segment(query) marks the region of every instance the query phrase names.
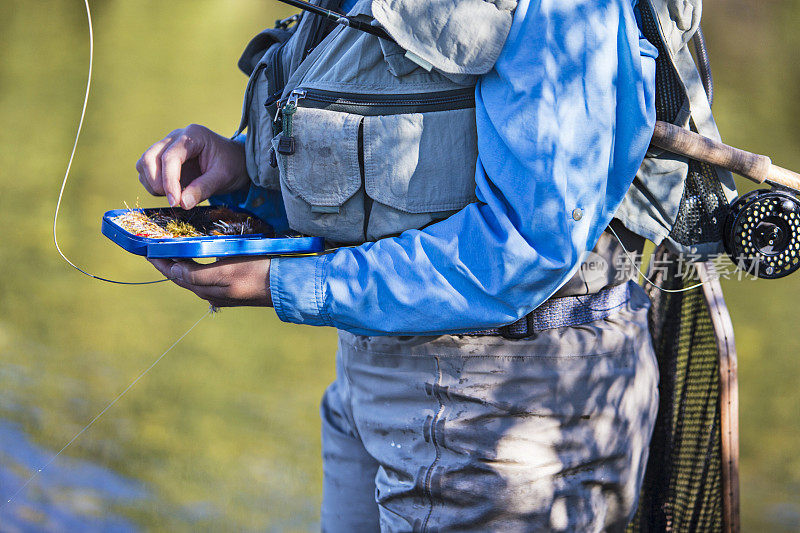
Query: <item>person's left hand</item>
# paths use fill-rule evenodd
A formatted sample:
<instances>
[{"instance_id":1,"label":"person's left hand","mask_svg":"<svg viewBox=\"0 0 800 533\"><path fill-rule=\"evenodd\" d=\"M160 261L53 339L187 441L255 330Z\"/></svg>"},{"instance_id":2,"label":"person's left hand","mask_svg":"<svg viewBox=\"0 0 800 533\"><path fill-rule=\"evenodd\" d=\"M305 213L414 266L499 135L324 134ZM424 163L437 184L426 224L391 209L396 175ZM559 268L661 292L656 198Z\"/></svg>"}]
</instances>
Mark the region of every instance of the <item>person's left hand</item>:
<instances>
[{"instance_id":1,"label":"person's left hand","mask_svg":"<svg viewBox=\"0 0 800 533\"><path fill-rule=\"evenodd\" d=\"M188 289L215 307L246 306L273 306L269 285L269 270L270 262L268 258L250 257L220 260L210 264L201 264L191 260L148 258L151 263L165 276L181 287Z\"/></svg>"}]
</instances>

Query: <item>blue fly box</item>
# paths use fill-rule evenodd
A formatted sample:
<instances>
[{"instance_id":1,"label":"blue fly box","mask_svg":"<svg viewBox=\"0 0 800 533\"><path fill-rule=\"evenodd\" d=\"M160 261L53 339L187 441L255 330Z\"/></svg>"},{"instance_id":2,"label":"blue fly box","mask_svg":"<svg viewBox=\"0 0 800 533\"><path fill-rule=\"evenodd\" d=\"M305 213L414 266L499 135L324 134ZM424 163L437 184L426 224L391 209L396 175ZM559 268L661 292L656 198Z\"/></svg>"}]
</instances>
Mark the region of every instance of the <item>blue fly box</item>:
<instances>
[{"instance_id":1,"label":"blue fly box","mask_svg":"<svg viewBox=\"0 0 800 533\"><path fill-rule=\"evenodd\" d=\"M288 236L281 235L273 236L266 232L229 235L218 235L204 234L197 236L165 237L148 236L131 232L120 224L120 217L135 211L155 220L160 216L165 218L178 217L180 222L195 223L194 220L210 220L209 215L220 211L220 207L210 206L199 206L187 211L169 208L129 209L109 210L103 215L101 233L130 253L155 258L187 258L228 257L258 255L291 255L317 253L324 250L324 240L320 237ZM221 208L228 212L255 222L258 227L271 228L254 214L240 208ZM229 229L235 222L218 221L206 225Z\"/></svg>"}]
</instances>

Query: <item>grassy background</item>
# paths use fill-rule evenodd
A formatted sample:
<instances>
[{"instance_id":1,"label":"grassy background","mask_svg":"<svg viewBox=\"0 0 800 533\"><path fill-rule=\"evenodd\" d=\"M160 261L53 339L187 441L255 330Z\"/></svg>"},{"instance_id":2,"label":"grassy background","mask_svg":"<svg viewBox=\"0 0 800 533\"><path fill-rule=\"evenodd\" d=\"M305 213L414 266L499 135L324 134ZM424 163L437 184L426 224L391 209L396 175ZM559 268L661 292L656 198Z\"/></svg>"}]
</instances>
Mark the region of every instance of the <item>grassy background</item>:
<instances>
[{"instance_id":1,"label":"grassy background","mask_svg":"<svg viewBox=\"0 0 800 533\"><path fill-rule=\"evenodd\" d=\"M0 234L0 417L18 423L42 445L56 450L206 311L204 303L171 284L125 288L95 282L74 272L57 257L51 242L52 214L82 102L88 47L81 1L6 1L0 4ZM134 506L121 505L118 511L149 528L231 527L240 529L307 530L317 523L321 473L316 405L333 373L334 332L280 324L271 310L235 309L206 320L67 452L146 483L154 497ZM140 189L133 164L145 147L173 128L197 121L225 134L237 126L245 80L234 65L249 37L287 12L271 2L248 0L107 1L93 3L95 22L95 78L85 128L65 197L59 235L66 254L91 272L124 280L153 280L155 273L147 262L122 252L98 233L102 212L140 199L143 205L158 205ZM725 284L736 331L740 362L743 521L747 529L800 530L800 459L795 450L800 437L798 340L794 307L800 293L800 275L784 280ZM725 139L731 144L770 154L776 162L800 170L797 85L800 69L792 60L800 38L793 29L800 14L798 1L719 0L705 5L705 24L717 85L716 115Z\"/></svg>"},{"instance_id":2,"label":"grassy background","mask_svg":"<svg viewBox=\"0 0 800 533\"><path fill-rule=\"evenodd\" d=\"M742 517L744 530L800 531L800 455L796 452L800 438L800 336L798 332L797 303L800 299L800 277L795 275L781 280L730 282L724 284L727 303L733 319L739 358ZM800 16L800 2L789 0L759 2L748 0L705 1L703 19L716 82L715 114L724 139L730 144L768 155L778 164L800 171L800 134L799 65L793 59L800 44L796 26ZM742 190L750 187L740 179Z\"/></svg>"},{"instance_id":3,"label":"grassy background","mask_svg":"<svg viewBox=\"0 0 800 533\"><path fill-rule=\"evenodd\" d=\"M206 304L171 284L140 287L113 286L87 279L66 266L55 253L50 236L54 204L79 115L85 80L88 48L82 2L31 2L11 1L0 6L0 169L0 227L9 228L0 238L0 399L1 416L20 423L41 443L56 450L207 310ZM306 530L319 519L320 469L317 406L324 387L332 379L335 336L332 330L293 327L279 323L272 310L236 309L207 319L122 401L67 451L148 483L155 497L123 513L148 526L168 529L207 526ZM140 199L143 205L161 205L141 190L132 164L149 144L174 128L196 121L227 134L238 122L245 79L234 65L248 38L285 13L270 2L240 1L150 1L93 3L95 28L95 76L84 132L65 196L59 230L61 246L74 261L93 273L124 280L154 280L158 274L143 259L124 253L98 233L102 212Z\"/></svg>"}]
</instances>

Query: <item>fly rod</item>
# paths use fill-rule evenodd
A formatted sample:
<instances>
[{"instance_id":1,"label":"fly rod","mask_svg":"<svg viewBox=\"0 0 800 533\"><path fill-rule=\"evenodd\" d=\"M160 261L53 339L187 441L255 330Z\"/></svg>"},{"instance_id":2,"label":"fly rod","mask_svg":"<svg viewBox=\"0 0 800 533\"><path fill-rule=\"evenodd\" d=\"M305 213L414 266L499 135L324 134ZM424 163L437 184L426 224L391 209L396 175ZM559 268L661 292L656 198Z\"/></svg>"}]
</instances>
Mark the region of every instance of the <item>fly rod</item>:
<instances>
[{"instance_id":1,"label":"fly rod","mask_svg":"<svg viewBox=\"0 0 800 533\"><path fill-rule=\"evenodd\" d=\"M800 174L774 164L768 156L757 154L733 147L672 124L657 120L651 144L661 149L699 161L722 167L759 184L764 183L786 187L792 189L796 192L800 192Z\"/></svg>"},{"instance_id":2,"label":"fly rod","mask_svg":"<svg viewBox=\"0 0 800 533\"><path fill-rule=\"evenodd\" d=\"M325 9L304 0L277 0L283 3L299 8L327 19L335 23L349 27L373 35L391 42L396 42L384 29L370 24L350 16L345 15L332 10Z\"/></svg>"},{"instance_id":3,"label":"fly rod","mask_svg":"<svg viewBox=\"0 0 800 533\"><path fill-rule=\"evenodd\" d=\"M651 144L672 153L685 156L695 160L724 168L760 184L766 183L773 187L766 189L757 189L737 198L728 208L722 228L722 240L726 251L734 263L742 270L760 278L773 279L784 277L800 269L798 254L800 247L800 200L797 196L800 191L800 174L773 164L769 157L739 149L666 122L657 120Z\"/></svg>"}]
</instances>

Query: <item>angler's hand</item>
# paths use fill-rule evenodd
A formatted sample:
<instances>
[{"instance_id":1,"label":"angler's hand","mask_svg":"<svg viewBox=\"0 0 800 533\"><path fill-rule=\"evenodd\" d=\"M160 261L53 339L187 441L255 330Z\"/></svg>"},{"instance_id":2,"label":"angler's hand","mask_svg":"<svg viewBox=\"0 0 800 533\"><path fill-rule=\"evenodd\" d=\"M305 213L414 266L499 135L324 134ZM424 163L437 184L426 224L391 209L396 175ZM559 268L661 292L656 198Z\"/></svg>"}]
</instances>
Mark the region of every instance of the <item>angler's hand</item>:
<instances>
[{"instance_id":1,"label":"angler's hand","mask_svg":"<svg viewBox=\"0 0 800 533\"><path fill-rule=\"evenodd\" d=\"M245 188L250 183L246 170L245 157L243 145L221 136L203 126L193 124L184 128L175 130L146 150L136 164L140 182L153 195L166 195L170 206L190 209L213 194L232 192Z\"/></svg>"},{"instance_id":2,"label":"angler's hand","mask_svg":"<svg viewBox=\"0 0 800 533\"><path fill-rule=\"evenodd\" d=\"M243 306L272 306L269 284L270 259L253 257L220 260L210 264L200 264L190 260L181 260L149 258L148 260L165 276L181 287L186 288L216 307Z\"/></svg>"}]
</instances>

